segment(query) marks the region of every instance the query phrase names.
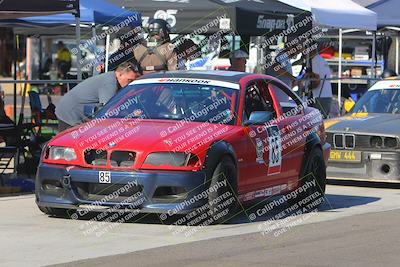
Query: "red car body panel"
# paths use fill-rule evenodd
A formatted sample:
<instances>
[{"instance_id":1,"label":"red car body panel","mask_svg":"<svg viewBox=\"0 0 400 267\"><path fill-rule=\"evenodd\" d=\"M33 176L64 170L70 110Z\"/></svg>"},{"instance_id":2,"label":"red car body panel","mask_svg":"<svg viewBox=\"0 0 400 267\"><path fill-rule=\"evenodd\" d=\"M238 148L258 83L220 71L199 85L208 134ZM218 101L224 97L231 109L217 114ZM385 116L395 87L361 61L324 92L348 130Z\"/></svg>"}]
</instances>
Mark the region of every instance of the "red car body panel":
<instances>
[{"instance_id":1,"label":"red car body panel","mask_svg":"<svg viewBox=\"0 0 400 267\"><path fill-rule=\"evenodd\" d=\"M274 168L269 166L270 156L268 152L263 153L263 164L257 161L257 143L263 142L263 147L268 148L269 137L265 129L260 126L242 126L245 94L245 89L249 82L270 80L283 85L278 79L264 75L249 74L240 79L240 96L237 105L237 117L235 125L206 124L199 122L186 122L176 127L178 121L164 120L143 120L138 122L133 119L108 119L95 122L89 122L70 129L56 136L47 146L57 146L74 148L78 158L73 161L54 160L44 157L42 163L53 165L77 166L90 169L122 170L129 171L152 170L195 172L201 170L210 146L217 141L223 140L231 145L236 154L238 174L237 189L240 196L248 193L278 185L283 185L277 193L281 194L294 189L299 186L299 176L304 160L304 154L307 136L313 129L302 118L316 110L309 108L304 108L296 115L284 118L270 125L276 127L285 135L295 131L300 140L291 143L292 138L282 141L282 158L281 165ZM134 151L136 155L133 166L128 168L112 168L109 162L103 167L85 164L84 151L89 148L94 149L104 149L110 152L114 150L123 151ZM198 161L190 166L183 167L161 166L146 166L144 162L147 156L154 152L189 152L197 155ZM272 89L270 85L266 89L273 101L277 119L282 116L283 112ZM317 133L321 141L321 147L325 142L325 134L322 119L318 119L313 126L317 125ZM326 163L329 155L329 147L322 150ZM108 133L112 132L113 138L108 140L103 132L105 128ZM111 148L107 146L110 142L114 142L115 146ZM166 132L162 137L159 132ZM206 131L211 127L213 131ZM296 127L291 126L296 123Z\"/></svg>"}]
</instances>

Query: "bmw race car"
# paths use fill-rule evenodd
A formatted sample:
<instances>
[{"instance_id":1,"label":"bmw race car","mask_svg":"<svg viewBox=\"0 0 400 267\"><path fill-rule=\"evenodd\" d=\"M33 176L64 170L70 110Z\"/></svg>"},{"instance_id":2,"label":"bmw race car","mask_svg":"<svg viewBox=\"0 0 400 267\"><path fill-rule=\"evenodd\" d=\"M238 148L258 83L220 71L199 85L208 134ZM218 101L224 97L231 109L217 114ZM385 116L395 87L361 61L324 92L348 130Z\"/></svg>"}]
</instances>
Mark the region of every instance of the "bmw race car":
<instances>
[{"instance_id":1,"label":"bmw race car","mask_svg":"<svg viewBox=\"0 0 400 267\"><path fill-rule=\"evenodd\" d=\"M279 80L269 76L226 71L200 72L179 71L147 75L133 82L116 95L95 114L90 106L86 108L86 114L91 120L59 134L49 142L43 151L36 179L36 203L44 213L56 215L69 210L79 210L85 208L114 208L167 215L184 214L205 206L208 210L223 209L215 222L226 220L241 203L288 193L305 186L300 192L302 197L317 193L323 195L325 190L326 168L330 147L325 138L325 132L321 114L315 109L308 107L289 89Z\"/></svg>"},{"instance_id":2,"label":"bmw race car","mask_svg":"<svg viewBox=\"0 0 400 267\"><path fill-rule=\"evenodd\" d=\"M327 170L329 178L338 179L379 181L390 182L400 182L400 176L400 80L384 80L376 83L358 100L347 115L343 117L327 120L325 123L327 134L327 139L333 148L331 151Z\"/></svg>"}]
</instances>

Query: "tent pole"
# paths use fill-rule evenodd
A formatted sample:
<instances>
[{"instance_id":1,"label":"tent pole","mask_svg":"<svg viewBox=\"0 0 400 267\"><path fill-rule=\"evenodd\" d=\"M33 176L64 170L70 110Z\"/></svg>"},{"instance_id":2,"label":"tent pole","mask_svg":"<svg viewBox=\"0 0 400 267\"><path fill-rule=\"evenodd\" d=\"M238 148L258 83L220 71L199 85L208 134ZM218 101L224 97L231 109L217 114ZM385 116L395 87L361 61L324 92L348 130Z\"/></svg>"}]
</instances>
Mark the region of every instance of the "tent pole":
<instances>
[{"instance_id":1,"label":"tent pole","mask_svg":"<svg viewBox=\"0 0 400 267\"><path fill-rule=\"evenodd\" d=\"M13 102L14 106L13 112L14 118L14 123L17 124L17 82L16 84L17 80L17 56L18 58L17 51L17 37L15 33L14 34L14 57L14 67L13 65L14 72L13 77L14 75L14 86L13 90L14 96Z\"/></svg>"},{"instance_id":2,"label":"tent pole","mask_svg":"<svg viewBox=\"0 0 400 267\"><path fill-rule=\"evenodd\" d=\"M372 50L371 57L372 55L371 62L371 76L374 78L376 78L376 46L376 31L373 32Z\"/></svg>"},{"instance_id":3,"label":"tent pole","mask_svg":"<svg viewBox=\"0 0 400 267\"><path fill-rule=\"evenodd\" d=\"M75 26L76 32L76 36L77 54L77 80L82 80L81 64L81 60L80 41L80 35L81 37L80 28L80 15L79 13L75 15L75 19L76 27Z\"/></svg>"},{"instance_id":4,"label":"tent pole","mask_svg":"<svg viewBox=\"0 0 400 267\"><path fill-rule=\"evenodd\" d=\"M106 43L105 54L106 52L105 59L105 73L108 72L108 68L109 54L110 38L110 36L111 35L107 34L106 39Z\"/></svg>"},{"instance_id":5,"label":"tent pole","mask_svg":"<svg viewBox=\"0 0 400 267\"><path fill-rule=\"evenodd\" d=\"M42 72L42 67L43 63L42 60L43 54L42 43L42 39L40 35L39 38L39 76L41 76Z\"/></svg>"},{"instance_id":6,"label":"tent pole","mask_svg":"<svg viewBox=\"0 0 400 267\"><path fill-rule=\"evenodd\" d=\"M29 78L27 79L32 80L32 65L33 65L32 61L33 55L32 56L33 51L32 44L33 41L31 37L27 37L26 40L26 73L25 75Z\"/></svg>"},{"instance_id":7,"label":"tent pole","mask_svg":"<svg viewBox=\"0 0 400 267\"><path fill-rule=\"evenodd\" d=\"M257 60L260 60L260 64L257 64L256 67L256 73L261 74L261 68L259 67L260 65L263 66L265 65L263 53L262 45L261 36L257 36L256 39L257 47Z\"/></svg>"},{"instance_id":8,"label":"tent pole","mask_svg":"<svg viewBox=\"0 0 400 267\"><path fill-rule=\"evenodd\" d=\"M338 76L338 100L339 110L341 109L341 105L342 89L342 79L341 81L342 75L342 51L343 41L342 34L343 36L342 28L340 28L339 31L339 57Z\"/></svg>"},{"instance_id":9,"label":"tent pole","mask_svg":"<svg viewBox=\"0 0 400 267\"><path fill-rule=\"evenodd\" d=\"M96 35L96 31L95 24L92 24L92 28L91 26L92 32L92 39L94 40L94 44L93 51L95 57L95 61L96 63L97 50ZM95 64L93 64L93 71L92 69L93 76L94 76L98 74L96 69L97 65Z\"/></svg>"},{"instance_id":10,"label":"tent pole","mask_svg":"<svg viewBox=\"0 0 400 267\"><path fill-rule=\"evenodd\" d=\"M396 47L395 49L396 53L394 54L396 54L395 65L395 70L398 75L399 71L399 34L397 31L397 35L395 39L395 43Z\"/></svg>"}]
</instances>

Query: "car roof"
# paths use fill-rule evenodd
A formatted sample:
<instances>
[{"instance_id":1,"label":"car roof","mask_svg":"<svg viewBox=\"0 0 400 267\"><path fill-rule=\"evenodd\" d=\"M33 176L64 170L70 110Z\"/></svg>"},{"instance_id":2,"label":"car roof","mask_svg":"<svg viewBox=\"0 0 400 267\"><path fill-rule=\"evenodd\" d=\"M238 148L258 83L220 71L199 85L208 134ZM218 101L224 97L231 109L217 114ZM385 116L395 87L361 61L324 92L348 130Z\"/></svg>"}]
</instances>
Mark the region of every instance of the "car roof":
<instances>
[{"instance_id":1,"label":"car roof","mask_svg":"<svg viewBox=\"0 0 400 267\"><path fill-rule=\"evenodd\" d=\"M204 79L222 81L226 82L235 83L239 83L242 78L251 75L255 74L241 72L231 71L218 71L220 70L212 71L190 71L178 71L158 72L150 74L143 76L139 79L165 78L183 78Z\"/></svg>"},{"instance_id":2,"label":"car roof","mask_svg":"<svg viewBox=\"0 0 400 267\"><path fill-rule=\"evenodd\" d=\"M400 80L384 80L376 82L373 86L369 88L369 91L375 90L388 89L400 89Z\"/></svg>"}]
</instances>

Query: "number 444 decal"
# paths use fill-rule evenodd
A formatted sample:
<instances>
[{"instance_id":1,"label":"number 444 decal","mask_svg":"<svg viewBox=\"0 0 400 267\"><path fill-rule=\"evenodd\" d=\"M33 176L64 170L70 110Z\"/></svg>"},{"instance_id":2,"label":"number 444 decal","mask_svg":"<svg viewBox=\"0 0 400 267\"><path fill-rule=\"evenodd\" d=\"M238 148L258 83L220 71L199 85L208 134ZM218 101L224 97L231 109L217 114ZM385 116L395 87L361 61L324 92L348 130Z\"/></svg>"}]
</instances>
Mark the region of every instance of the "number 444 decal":
<instances>
[{"instance_id":1,"label":"number 444 decal","mask_svg":"<svg viewBox=\"0 0 400 267\"><path fill-rule=\"evenodd\" d=\"M269 151L268 175L276 174L281 172L282 158L282 142L280 132L278 126L274 125L275 126L268 127L267 130L269 147L268 151Z\"/></svg>"}]
</instances>

